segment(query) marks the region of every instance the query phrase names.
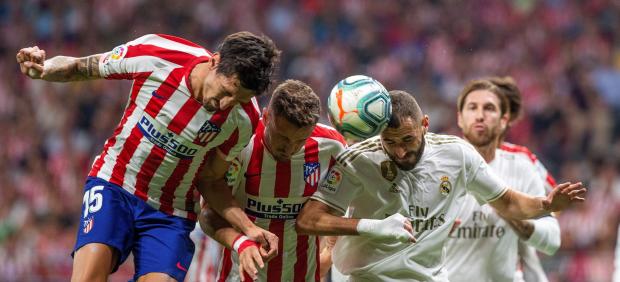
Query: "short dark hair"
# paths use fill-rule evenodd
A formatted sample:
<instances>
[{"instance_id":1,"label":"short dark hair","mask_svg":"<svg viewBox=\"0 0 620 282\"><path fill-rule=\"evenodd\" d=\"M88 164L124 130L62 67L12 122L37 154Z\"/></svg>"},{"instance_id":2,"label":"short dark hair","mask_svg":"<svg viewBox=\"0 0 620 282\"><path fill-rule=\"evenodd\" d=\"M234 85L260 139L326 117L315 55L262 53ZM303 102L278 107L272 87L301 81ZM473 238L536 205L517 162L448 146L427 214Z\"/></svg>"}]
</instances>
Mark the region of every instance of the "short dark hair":
<instances>
[{"instance_id":1,"label":"short dark hair","mask_svg":"<svg viewBox=\"0 0 620 282\"><path fill-rule=\"evenodd\" d=\"M469 81L462 90L458 97L457 104L458 111L462 112L463 108L465 105L465 101L468 95L472 92L479 90L486 90L491 92L496 95L500 102L500 113L503 117L503 115L508 112L508 102L506 96L502 94L498 86L493 83L488 79L478 79Z\"/></svg>"},{"instance_id":2,"label":"short dark hair","mask_svg":"<svg viewBox=\"0 0 620 282\"><path fill-rule=\"evenodd\" d=\"M418 122L422 119L423 115L422 111L412 94L401 90L393 90L389 92L391 100L392 112L390 120L388 123L388 128L396 128L400 127L402 121L410 117L414 122Z\"/></svg>"},{"instance_id":3,"label":"short dark hair","mask_svg":"<svg viewBox=\"0 0 620 282\"><path fill-rule=\"evenodd\" d=\"M246 31L231 34L227 36L217 49L220 56L220 60L217 67L216 73L228 76L237 75L242 87L249 89L259 95L268 89L271 83L271 78L276 68L280 53L276 46L270 38L264 35L258 36Z\"/></svg>"},{"instance_id":4,"label":"short dark hair","mask_svg":"<svg viewBox=\"0 0 620 282\"><path fill-rule=\"evenodd\" d=\"M318 121L320 116L320 98L314 92L310 86L303 82L289 79L279 84L273 92L269 105L269 112L274 114L271 116L281 116L285 118L293 124L299 127L303 127L311 125L315 125Z\"/></svg>"},{"instance_id":5,"label":"short dark hair","mask_svg":"<svg viewBox=\"0 0 620 282\"><path fill-rule=\"evenodd\" d=\"M501 94L507 98L508 104L508 111L510 114L509 122L513 122L519 118L521 114L522 106L522 100L521 93L515 81L512 77L508 76L502 77L491 77L487 79L497 86Z\"/></svg>"}]
</instances>

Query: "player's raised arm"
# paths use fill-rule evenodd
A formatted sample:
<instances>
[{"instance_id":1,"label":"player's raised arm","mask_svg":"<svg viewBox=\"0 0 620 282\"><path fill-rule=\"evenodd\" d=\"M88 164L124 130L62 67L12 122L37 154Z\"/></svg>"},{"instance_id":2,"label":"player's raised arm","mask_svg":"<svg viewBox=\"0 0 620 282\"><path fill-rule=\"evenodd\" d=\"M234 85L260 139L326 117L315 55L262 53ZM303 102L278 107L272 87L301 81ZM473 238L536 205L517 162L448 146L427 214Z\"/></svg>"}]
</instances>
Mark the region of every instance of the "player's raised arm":
<instances>
[{"instance_id":1,"label":"player's raised arm","mask_svg":"<svg viewBox=\"0 0 620 282\"><path fill-rule=\"evenodd\" d=\"M509 189L500 197L496 200L490 202L489 204L505 217L513 219L527 219L540 217L548 214L568 208L569 206L578 202L583 202L586 189L581 182L575 183L566 182L556 186L546 197L533 197L515 190Z\"/></svg>"},{"instance_id":2,"label":"player's raised arm","mask_svg":"<svg viewBox=\"0 0 620 282\"><path fill-rule=\"evenodd\" d=\"M16 55L16 59L19 64L22 73L33 79L42 79L47 81L62 82L76 81L100 78L99 65L101 54L97 54L79 58L64 56L57 56L47 60L45 51L35 46L21 49Z\"/></svg>"}]
</instances>

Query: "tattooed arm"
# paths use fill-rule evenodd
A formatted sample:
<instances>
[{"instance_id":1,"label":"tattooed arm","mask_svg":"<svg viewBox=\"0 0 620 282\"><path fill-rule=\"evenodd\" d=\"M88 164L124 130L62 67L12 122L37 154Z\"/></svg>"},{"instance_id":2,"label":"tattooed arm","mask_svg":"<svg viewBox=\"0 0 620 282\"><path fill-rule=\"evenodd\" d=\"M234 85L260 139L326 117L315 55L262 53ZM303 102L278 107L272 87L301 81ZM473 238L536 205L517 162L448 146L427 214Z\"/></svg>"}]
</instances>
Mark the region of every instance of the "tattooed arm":
<instances>
[{"instance_id":1,"label":"tattooed arm","mask_svg":"<svg viewBox=\"0 0 620 282\"><path fill-rule=\"evenodd\" d=\"M35 47L24 48L19 51L16 56L17 62L19 63L21 72L33 79L42 79L48 81L63 82L84 80L101 78L99 71L99 60L102 54L97 54L85 57L78 58L65 56L57 56L45 61L45 51Z\"/></svg>"}]
</instances>

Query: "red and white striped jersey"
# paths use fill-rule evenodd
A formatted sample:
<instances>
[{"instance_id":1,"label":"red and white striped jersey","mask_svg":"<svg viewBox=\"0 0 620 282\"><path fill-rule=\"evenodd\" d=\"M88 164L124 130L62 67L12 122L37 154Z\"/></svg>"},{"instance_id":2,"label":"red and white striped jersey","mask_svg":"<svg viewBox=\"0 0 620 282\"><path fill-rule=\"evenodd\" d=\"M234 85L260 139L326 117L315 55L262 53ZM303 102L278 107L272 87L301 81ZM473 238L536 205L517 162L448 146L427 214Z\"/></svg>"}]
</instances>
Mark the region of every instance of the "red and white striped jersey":
<instances>
[{"instance_id":1,"label":"red and white striped jersey","mask_svg":"<svg viewBox=\"0 0 620 282\"><path fill-rule=\"evenodd\" d=\"M552 175L548 171L544 165L540 162L536 155L525 146L518 145L506 142L504 142L500 145L500 149L504 150L504 151L522 154L528 157L535 166L536 167L536 171L545 183L545 188L548 193L557 185L556 181Z\"/></svg>"},{"instance_id":2,"label":"red and white striped jersey","mask_svg":"<svg viewBox=\"0 0 620 282\"><path fill-rule=\"evenodd\" d=\"M102 153L96 158L88 176L97 177L118 185L146 202L153 207L166 213L195 220L197 197L194 193L198 173L212 149L217 148L223 152L228 160L232 160L249 141L259 118L259 111L255 100L247 104L236 105L225 110L210 113L193 97L188 75L196 65L210 60L211 54L203 48L187 40L167 35L149 34L115 48L101 57L99 67L101 75L107 79L130 79L134 81L123 117L113 134L106 142Z\"/></svg>"},{"instance_id":3,"label":"red and white striped jersey","mask_svg":"<svg viewBox=\"0 0 620 282\"><path fill-rule=\"evenodd\" d=\"M317 236L298 235L295 230L296 218L306 200L315 192L321 179L325 177L330 168L335 164L335 157L346 148L344 139L334 128L318 124L300 151L293 155L290 161L276 161L263 144L264 127L261 121L252 140L229 169L228 180L233 187L233 193L236 199L256 225L273 233L279 237L279 254L258 272L259 281L320 281L320 275L318 265L319 242ZM239 281L238 273L237 254L226 249L220 265L220 276L218 281Z\"/></svg>"}]
</instances>

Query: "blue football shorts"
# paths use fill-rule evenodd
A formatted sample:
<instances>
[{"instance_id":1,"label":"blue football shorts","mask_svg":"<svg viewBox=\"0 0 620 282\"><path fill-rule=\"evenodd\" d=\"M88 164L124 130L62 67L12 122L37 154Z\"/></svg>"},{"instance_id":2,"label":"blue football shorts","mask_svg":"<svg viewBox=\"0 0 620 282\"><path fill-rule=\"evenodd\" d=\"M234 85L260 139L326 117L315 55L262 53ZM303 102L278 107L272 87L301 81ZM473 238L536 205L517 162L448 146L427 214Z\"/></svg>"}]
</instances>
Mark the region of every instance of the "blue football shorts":
<instances>
[{"instance_id":1,"label":"blue football shorts","mask_svg":"<svg viewBox=\"0 0 620 282\"><path fill-rule=\"evenodd\" d=\"M114 267L114 273L133 251L135 270L134 281L143 275L153 272L165 273L179 281L183 281L191 262L194 251L194 245L189 235L195 226L195 221L167 214L155 209L139 198L133 195L116 185L95 177L89 177L85 184L80 223L77 234L77 239L73 252L85 245L91 243L101 243L112 247L118 252L119 258Z\"/></svg>"}]
</instances>

